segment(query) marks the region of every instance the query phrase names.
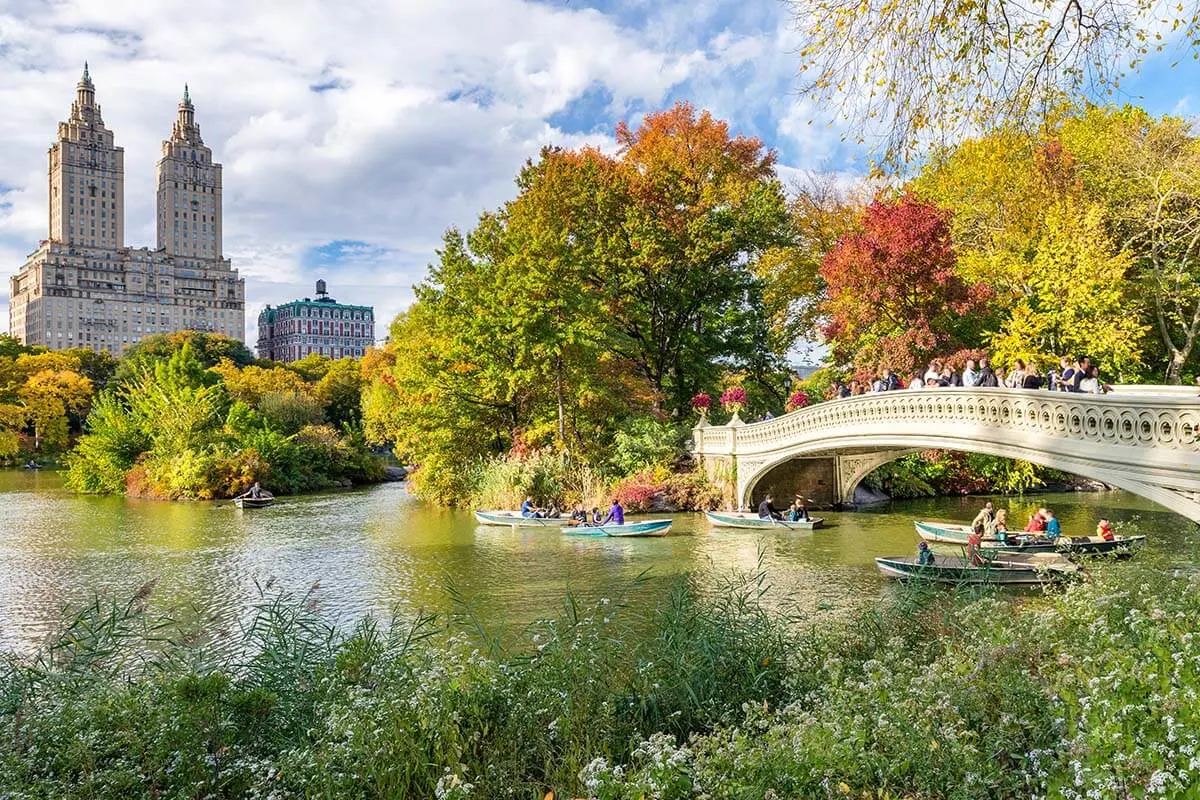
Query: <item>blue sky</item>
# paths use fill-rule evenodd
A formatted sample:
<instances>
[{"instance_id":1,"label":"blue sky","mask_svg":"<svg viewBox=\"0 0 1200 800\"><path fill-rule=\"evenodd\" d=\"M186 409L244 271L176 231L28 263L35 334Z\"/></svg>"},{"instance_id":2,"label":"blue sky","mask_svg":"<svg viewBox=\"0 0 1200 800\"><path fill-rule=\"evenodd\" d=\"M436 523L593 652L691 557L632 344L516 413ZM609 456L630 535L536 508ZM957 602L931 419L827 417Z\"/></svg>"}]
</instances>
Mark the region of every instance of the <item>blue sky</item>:
<instances>
[{"instance_id":1,"label":"blue sky","mask_svg":"<svg viewBox=\"0 0 1200 800\"><path fill-rule=\"evenodd\" d=\"M282 15L275 4L220 0L204 3L128 0L7 0L0 12L0 262L11 276L46 233L46 149L67 113L82 63L88 59L106 122L126 152L126 244L153 246L154 165L186 80L205 139L225 168L225 252L247 280L247 332L250 342L261 305L311 295L314 280L324 278L339 301L376 305L381 338L391 317L407 305L447 226L469 227L479 212L512 196L514 174L543 144L611 146L614 125L685 98L730 121L737 133L758 136L778 152L785 182L802 170L862 173L867 155L840 142L843 126L795 94L796 57L787 4L778 0L697 0L690 2L631 0L449 0L384 3L293 0ZM1142 75L1127 84L1128 98L1158 112L1192 115L1199 70L1188 56L1172 71L1173 54L1152 60ZM0 287L0 329L7 325L7 280Z\"/></svg>"}]
</instances>

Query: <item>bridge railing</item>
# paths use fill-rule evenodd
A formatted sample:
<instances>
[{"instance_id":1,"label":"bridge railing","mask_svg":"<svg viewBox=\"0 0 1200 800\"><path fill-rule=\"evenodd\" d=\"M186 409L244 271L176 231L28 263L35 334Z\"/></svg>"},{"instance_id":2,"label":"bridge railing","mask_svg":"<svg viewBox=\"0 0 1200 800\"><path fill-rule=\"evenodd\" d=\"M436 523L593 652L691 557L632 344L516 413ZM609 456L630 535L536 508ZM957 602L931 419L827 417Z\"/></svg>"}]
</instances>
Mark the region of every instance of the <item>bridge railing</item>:
<instances>
[{"instance_id":1,"label":"bridge railing","mask_svg":"<svg viewBox=\"0 0 1200 800\"><path fill-rule=\"evenodd\" d=\"M1122 387L1106 395L1052 392L1044 390L947 388L897 391L869 394L820 403L764 422L741 425L709 426L698 430L697 449L706 455L765 452L788 442L820 436L823 431L857 425L876 429L919 424L931 430L954 425L999 429L1051 437L1141 448L1200 450L1200 394L1191 387Z\"/></svg>"}]
</instances>

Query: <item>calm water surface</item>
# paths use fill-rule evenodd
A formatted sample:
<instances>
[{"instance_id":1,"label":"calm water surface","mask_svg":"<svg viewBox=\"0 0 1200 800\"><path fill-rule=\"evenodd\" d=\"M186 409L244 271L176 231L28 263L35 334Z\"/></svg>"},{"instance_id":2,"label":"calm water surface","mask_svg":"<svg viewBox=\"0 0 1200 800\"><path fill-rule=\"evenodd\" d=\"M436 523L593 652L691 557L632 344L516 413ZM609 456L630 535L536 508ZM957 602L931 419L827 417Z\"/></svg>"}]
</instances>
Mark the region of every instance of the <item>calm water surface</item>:
<instances>
[{"instance_id":1,"label":"calm water surface","mask_svg":"<svg viewBox=\"0 0 1200 800\"><path fill-rule=\"evenodd\" d=\"M632 602L653 603L671 575L690 570L752 570L761 557L773 587L772 594L816 613L837 613L875 599L890 589L874 570L873 557L915 552L914 518L969 520L984 500L978 497L895 502L867 511L825 514L827 527L813 533L741 531L711 528L700 514L676 514L671 536L658 539L573 538L550 530L479 527L469 513L432 507L410 496L403 484L388 484L358 491L283 499L269 510L242 512L225 503L177 503L77 496L63 489L59 474L0 470L0 649L29 649L59 620L64 606L84 602L98 592L125 599L149 579L158 579L152 601L159 609L209 608L236 616L259 598L259 586L271 581L274 587L301 595L319 580L314 596L323 615L348 626L363 615L454 610L453 592L491 629L515 634L531 621L558 613L568 591L587 599L615 595L647 570L650 577L631 594ZM1090 534L1101 515L1150 535L1150 544L1183 565L1194 566L1200 553L1197 526L1125 492L996 498L1014 520L1023 520L1040 504L1056 509L1067 533Z\"/></svg>"}]
</instances>

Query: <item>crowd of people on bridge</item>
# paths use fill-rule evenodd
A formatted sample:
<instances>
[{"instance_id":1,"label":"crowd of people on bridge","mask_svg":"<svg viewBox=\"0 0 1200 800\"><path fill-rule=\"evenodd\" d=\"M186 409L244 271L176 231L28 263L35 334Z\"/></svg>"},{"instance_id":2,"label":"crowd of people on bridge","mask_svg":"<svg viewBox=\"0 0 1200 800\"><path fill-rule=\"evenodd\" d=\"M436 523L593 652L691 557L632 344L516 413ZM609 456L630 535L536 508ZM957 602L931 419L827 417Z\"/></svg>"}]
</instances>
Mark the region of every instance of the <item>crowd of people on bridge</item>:
<instances>
[{"instance_id":1,"label":"crowd of people on bridge","mask_svg":"<svg viewBox=\"0 0 1200 800\"><path fill-rule=\"evenodd\" d=\"M984 356L979 359L968 358L960 371L952 359L933 359L923 372L918 371L905 379L886 367L870 380L833 381L830 393L832 399L887 391L961 387L966 388L997 388L1036 389L1093 394L1106 394L1112 387L1102 382L1098 366L1087 356L1077 358L1061 357L1058 366L1043 375L1019 358L1014 359L1007 369L994 365L989 357Z\"/></svg>"}]
</instances>

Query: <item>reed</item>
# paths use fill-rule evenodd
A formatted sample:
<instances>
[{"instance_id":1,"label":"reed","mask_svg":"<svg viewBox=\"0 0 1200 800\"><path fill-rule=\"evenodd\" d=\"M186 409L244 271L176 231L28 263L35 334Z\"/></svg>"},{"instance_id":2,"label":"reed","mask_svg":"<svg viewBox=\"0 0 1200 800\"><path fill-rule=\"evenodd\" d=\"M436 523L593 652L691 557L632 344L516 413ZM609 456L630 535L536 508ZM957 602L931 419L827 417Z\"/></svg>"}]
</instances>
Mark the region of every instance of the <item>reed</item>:
<instances>
[{"instance_id":1,"label":"reed","mask_svg":"<svg viewBox=\"0 0 1200 800\"><path fill-rule=\"evenodd\" d=\"M1200 725L1197 708L1200 601L1188 578L1167 576L1159 566L1105 565L1089 583L1015 603L993 595L904 592L855 616L810 618L772 596L764 570L663 579L644 574L615 596L587 601L568 593L561 612L507 641L488 633L464 599L445 617L420 614L336 629L320 619L309 594L287 595L264 585L261 599L239 625L199 612L173 616L153 611L151 584L124 603L101 598L65 617L59 632L32 656L0 661L0 798L256 797L541 798L550 790L562 797L629 798L870 797L1181 796L1193 782Z\"/></svg>"}]
</instances>

